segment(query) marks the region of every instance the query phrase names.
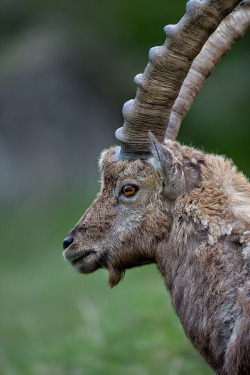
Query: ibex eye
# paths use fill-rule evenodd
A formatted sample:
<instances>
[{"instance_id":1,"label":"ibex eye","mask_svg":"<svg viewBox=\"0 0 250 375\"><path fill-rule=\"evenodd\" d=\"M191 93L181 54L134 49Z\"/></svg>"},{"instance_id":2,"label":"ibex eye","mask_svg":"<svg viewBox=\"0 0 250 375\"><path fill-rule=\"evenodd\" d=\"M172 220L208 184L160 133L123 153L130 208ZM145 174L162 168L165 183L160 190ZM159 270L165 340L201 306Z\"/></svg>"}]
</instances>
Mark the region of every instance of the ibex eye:
<instances>
[{"instance_id":1,"label":"ibex eye","mask_svg":"<svg viewBox=\"0 0 250 375\"><path fill-rule=\"evenodd\" d=\"M124 185L121 190L121 194L124 196L129 197L133 196L137 191L138 189L139 188L133 185Z\"/></svg>"}]
</instances>

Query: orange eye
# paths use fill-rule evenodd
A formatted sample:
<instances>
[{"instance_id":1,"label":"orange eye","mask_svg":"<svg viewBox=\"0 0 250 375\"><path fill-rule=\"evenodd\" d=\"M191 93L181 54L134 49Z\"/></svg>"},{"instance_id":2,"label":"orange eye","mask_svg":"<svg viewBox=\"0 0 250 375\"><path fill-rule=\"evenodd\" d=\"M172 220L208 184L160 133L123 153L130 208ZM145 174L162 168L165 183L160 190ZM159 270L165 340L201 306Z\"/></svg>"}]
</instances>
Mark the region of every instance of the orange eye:
<instances>
[{"instance_id":1,"label":"orange eye","mask_svg":"<svg viewBox=\"0 0 250 375\"><path fill-rule=\"evenodd\" d=\"M130 197L134 195L137 192L138 188L136 186L132 185L126 185L122 187L121 191L122 195L127 196L125 197Z\"/></svg>"}]
</instances>

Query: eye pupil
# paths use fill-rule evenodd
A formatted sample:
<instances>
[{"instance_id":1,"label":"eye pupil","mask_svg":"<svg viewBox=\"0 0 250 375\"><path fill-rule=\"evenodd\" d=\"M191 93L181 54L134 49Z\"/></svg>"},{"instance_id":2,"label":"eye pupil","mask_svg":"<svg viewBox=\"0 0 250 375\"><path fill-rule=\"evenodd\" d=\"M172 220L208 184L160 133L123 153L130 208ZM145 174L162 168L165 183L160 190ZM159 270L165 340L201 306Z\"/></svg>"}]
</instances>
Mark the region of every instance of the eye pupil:
<instances>
[{"instance_id":1,"label":"eye pupil","mask_svg":"<svg viewBox=\"0 0 250 375\"><path fill-rule=\"evenodd\" d=\"M135 188L130 186L126 186L128 187L124 187L124 193L128 194L132 194L135 190Z\"/></svg>"},{"instance_id":2,"label":"eye pupil","mask_svg":"<svg viewBox=\"0 0 250 375\"><path fill-rule=\"evenodd\" d=\"M129 185L127 185L123 187L122 190L122 194L126 196L131 196L135 194L137 190L135 186Z\"/></svg>"}]
</instances>

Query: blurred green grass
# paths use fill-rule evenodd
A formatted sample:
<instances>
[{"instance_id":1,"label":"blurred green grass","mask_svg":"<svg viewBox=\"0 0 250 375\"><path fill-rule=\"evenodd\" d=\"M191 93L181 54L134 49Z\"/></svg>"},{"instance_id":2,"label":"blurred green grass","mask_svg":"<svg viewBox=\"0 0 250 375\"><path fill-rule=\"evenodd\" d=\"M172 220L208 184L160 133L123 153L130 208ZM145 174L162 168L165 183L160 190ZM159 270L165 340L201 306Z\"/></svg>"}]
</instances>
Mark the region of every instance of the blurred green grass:
<instances>
[{"instance_id":1,"label":"blurred green grass","mask_svg":"<svg viewBox=\"0 0 250 375\"><path fill-rule=\"evenodd\" d=\"M96 186L86 199L79 191L67 195L60 192L55 192L49 196L37 197L16 202L12 209L2 210L1 228L0 232L3 252L0 267L0 290L1 310L0 333L0 375L43 375L47 374L74 375L110 375L123 374L139 375L162 374L177 375L192 374L207 375L212 373L187 340L173 311L162 279L154 265L127 271L125 278L116 288L109 290L107 283L107 271L103 270L87 276L79 275L63 260L61 243L66 234L91 202Z\"/></svg>"}]
</instances>

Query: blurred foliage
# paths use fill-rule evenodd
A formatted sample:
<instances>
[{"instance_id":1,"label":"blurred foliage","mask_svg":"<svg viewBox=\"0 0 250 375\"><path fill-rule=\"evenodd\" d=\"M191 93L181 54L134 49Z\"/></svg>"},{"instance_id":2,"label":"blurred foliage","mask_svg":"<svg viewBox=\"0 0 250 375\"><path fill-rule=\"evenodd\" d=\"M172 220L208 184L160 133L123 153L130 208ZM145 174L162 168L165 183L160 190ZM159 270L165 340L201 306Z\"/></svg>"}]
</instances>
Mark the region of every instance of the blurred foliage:
<instances>
[{"instance_id":1,"label":"blurred foliage","mask_svg":"<svg viewBox=\"0 0 250 375\"><path fill-rule=\"evenodd\" d=\"M1 38L20 32L23 28L28 27L42 19L51 18L56 23L60 18L63 19L74 27L76 34L80 32L84 33L89 29L93 33L95 29L98 34L111 39L115 39L119 41L120 38L124 39L124 33L130 43L137 45L146 41L149 44L154 43L157 36L161 31L161 27L165 26L167 17L172 23L177 22L184 13L185 5L185 1L179 0L167 4L162 0L155 0L154 5L150 0L125 1L127 2L110 0L106 1L98 0L91 1L73 0L69 2L57 0L2 0L0 7L1 13L1 21L0 26Z\"/></svg>"}]
</instances>

